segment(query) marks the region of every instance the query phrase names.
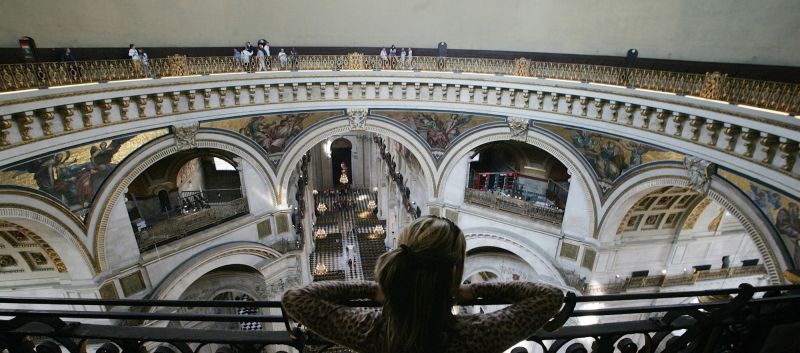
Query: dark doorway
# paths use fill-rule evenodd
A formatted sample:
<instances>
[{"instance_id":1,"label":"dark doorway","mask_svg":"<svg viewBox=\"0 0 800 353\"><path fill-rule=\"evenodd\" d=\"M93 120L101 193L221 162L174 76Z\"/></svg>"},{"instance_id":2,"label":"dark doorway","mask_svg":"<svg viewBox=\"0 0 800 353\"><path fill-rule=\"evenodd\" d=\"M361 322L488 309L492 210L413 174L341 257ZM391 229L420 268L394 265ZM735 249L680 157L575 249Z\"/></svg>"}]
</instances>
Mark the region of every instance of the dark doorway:
<instances>
[{"instance_id":1,"label":"dark doorway","mask_svg":"<svg viewBox=\"0 0 800 353\"><path fill-rule=\"evenodd\" d=\"M344 185L351 185L353 181L352 178L352 169L351 158L352 144L346 139L340 138L333 141L331 145L332 177L333 183L335 186ZM341 183L342 175L345 175L347 179L347 183Z\"/></svg>"}]
</instances>

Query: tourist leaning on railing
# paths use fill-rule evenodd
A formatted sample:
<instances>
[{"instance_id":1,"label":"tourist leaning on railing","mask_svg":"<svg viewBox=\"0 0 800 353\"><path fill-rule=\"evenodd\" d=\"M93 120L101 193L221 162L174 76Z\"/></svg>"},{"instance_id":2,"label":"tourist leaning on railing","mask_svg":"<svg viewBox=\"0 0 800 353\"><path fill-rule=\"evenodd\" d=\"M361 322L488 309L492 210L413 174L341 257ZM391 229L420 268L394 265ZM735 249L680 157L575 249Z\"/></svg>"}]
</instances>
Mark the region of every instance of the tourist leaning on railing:
<instances>
[{"instance_id":1,"label":"tourist leaning on railing","mask_svg":"<svg viewBox=\"0 0 800 353\"><path fill-rule=\"evenodd\" d=\"M559 309L563 302L563 293L558 289L547 285L527 282L460 284L463 273L466 243L463 233L455 224L445 218L426 216L418 219L401 231L398 248L387 252L378 259L375 271L378 282L317 282L305 287L287 291L282 300L287 314L327 340L360 352L406 353L449 352L501 352L529 337L545 324ZM510 306L490 314L452 315L452 305L479 297L510 302ZM383 304L383 311L367 311L342 304L348 300L370 299Z\"/></svg>"}]
</instances>

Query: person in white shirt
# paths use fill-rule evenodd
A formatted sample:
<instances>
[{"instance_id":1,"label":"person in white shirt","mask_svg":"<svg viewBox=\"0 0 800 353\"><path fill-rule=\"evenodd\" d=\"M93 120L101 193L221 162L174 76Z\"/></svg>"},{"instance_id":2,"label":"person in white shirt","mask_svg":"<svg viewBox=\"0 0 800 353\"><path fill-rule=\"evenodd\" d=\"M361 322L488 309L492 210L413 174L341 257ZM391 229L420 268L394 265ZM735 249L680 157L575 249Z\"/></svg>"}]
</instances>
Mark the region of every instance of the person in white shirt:
<instances>
[{"instance_id":1,"label":"person in white shirt","mask_svg":"<svg viewBox=\"0 0 800 353\"><path fill-rule=\"evenodd\" d=\"M288 58L286 53L285 53L284 49L281 49L278 55L282 71L283 70L285 70L287 66L288 62Z\"/></svg>"},{"instance_id":2,"label":"person in white shirt","mask_svg":"<svg viewBox=\"0 0 800 353\"><path fill-rule=\"evenodd\" d=\"M406 63L408 67L413 69L412 65L413 55L412 48L409 47L407 53Z\"/></svg>"},{"instance_id":3,"label":"person in white shirt","mask_svg":"<svg viewBox=\"0 0 800 353\"><path fill-rule=\"evenodd\" d=\"M251 57L253 53L250 48L246 47L243 49L241 53L241 57L242 65L244 66L245 70L249 72L250 70L250 63Z\"/></svg>"},{"instance_id":4,"label":"person in white shirt","mask_svg":"<svg viewBox=\"0 0 800 353\"><path fill-rule=\"evenodd\" d=\"M406 64L406 59L407 53L405 49L406 48L402 48L400 58L400 64L401 68L405 68Z\"/></svg>"},{"instance_id":5,"label":"person in white shirt","mask_svg":"<svg viewBox=\"0 0 800 353\"><path fill-rule=\"evenodd\" d=\"M265 60L266 59L265 55L265 51L263 45L259 44L256 54L258 63L258 71L266 71Z\"/></svg>"},{"instance_id":6,"label":"person in white shirt","mask_svg":"<svg viewBox=\"0 0 800 353\"><path fill-rule=\"evenodd\" d=\"M139 62L140 61L141 63L143 75L150 77L151 75L149 63L149 58L146 52L143 51L143 49L138 49Z\"/></svg>"},{"instance_id":7,"label":"person in white shirt","mask_svg":"<svg viewBox=\"0 0 800 353\"><path fill-rule=\"evenodd\" d=\"M129 50L128 55L131 59L133 62L134 68L136 72L140 72L141 70L141 63L138 51L135 46L135 44L130 44L129 46Z\"/></svg>"},{"instance_id":8,"label":"person in white shirt","mask_svg":"<svg viewBox=\"0 0 800 353\"><path fill-rule=\"evenodd\" d=\"M381 53L380 51L380 56L383 62L383 66L386 67L388 62L388 58L386 48L382 48Z\"/></svg>"}]
</instances>

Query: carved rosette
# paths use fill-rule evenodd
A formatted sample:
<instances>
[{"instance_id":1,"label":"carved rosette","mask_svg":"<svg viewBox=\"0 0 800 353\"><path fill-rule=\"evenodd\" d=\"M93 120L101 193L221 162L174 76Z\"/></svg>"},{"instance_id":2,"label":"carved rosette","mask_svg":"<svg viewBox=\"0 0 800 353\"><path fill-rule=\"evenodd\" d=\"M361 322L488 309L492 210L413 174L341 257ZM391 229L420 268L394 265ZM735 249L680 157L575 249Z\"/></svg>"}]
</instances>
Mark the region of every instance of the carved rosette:
<instances>
[{"instance_id":1,"label":"carved rosette","mask_svg":"<svg viewBox=\"0 0 800 353\"><path fill-rule=\"evenodd\" d=\"M507 119L510 131L510 139L513 140L525 142L527 141L527 136L529 123L527 119L513 118L509 118Z\"/></svg>"},{"instance_id":2,"label":"carved rosette","mask_svg":"<svg viewBox=\"0 0 800 353\"><path fill-rule=\"evenodd\" d=\"M350 108L346 110L349 123L350 130L365 130L368 113L368 108Z\"/></svg>"},{"instance_id":3,"label":"carved rosette","mask_svg":"<svg viewBox=\"0 0 800 353\"><path fill-rule=\"evenodd\" d=\"M179 151L193 149L197 147L196 138L199 129L199 125L189 125L187 126L173 126L172 128L175 140L176 145Z\"/></svg>"},{"instance_id":4,"label":"carved rosette","mask_svg":"<svg viewBox=\"0 0 800 353\"><path fill-rule=\"evenodd\" d=\"M687 177L689 180L689 186L693 189L705 195L707 195L711 185L712 177L716 169L716 165L708 161L692 156L685 156L683 163L687 170Z\"/></svg>"}]
</instances>

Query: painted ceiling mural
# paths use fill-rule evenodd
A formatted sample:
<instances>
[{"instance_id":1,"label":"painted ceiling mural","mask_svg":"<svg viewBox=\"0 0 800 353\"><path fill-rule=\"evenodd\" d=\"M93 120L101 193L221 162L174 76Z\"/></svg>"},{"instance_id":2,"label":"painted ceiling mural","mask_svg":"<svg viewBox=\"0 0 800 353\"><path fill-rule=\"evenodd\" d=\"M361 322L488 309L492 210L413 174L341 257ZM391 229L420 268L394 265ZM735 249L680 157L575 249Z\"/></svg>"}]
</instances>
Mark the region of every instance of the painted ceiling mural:
<instances>
[{"instance_id":1,"label":"painted ceiling mural","mask_svg":"<svg viewBox=\"0 0 800 353\"><path fill-rule=\"evenodd\" d=\"M780 236L794 263L794 268L800 267L800 200L796 199L770 187L720 167L716 173L730 182L745 193L764 214L774 226Z\"/></svg>"},{"instance_id":2,"label":"painted ceiling mural","mask_svg":"<svg viewBox=\"0 0 800 353\"><path fill-rule=\"evenodd\" d=\"M505 122L505 118L501 117L477 115L461 113L447 112L421 111L377 110L371 110L369 114L383 116L398 121L417 133L422 139L428 143L434 156L438 159L451 144L455 140L465 132L479 125L497 122Z\"/></svg>"},{"instance_id":3,"label":"painted ceiling mural","mask_svg":"<svg viewBox=\"0 0 800 353\"><path fill-rule=\"evenodd\" d=\"M88 210L95 195L105 180L120 162L141 146L159 137L169 133L168 129L160 129L135 135L131 135L93 143L37 157L31 160L9 166L4 166L0 171L0 184L26 187L42 191L56 198L70 209L74 213L82 218Z\"/></svg>"},{"instance_id":4,"label":"painted ceiling mural","mask_svg":"<svg viewBox=\"0 0 800 353\"><path fill-rule=\"evenodd\" d=\"M575 147L586 159L595 171L600 185L604 191L612 187L616 180L627 171L640 165L658 161L683 161L683 155L678 153L658 148L651 145L625 139L605 134L563 127L562 126L540 123L536 123L535 126L549 131L557 135Z\"/></svg>"},{"instance_id":5,"label":"painted ceiling mural","mask_svg":"<svg viewBox=\"0 0 800 353\"><path fill-rule=\"evenodd\" d=\"M208 127L224 129L239 133L252 139L266 151L273 163L277 165L280 159L280 155L292 141L296 137L306 128L322 120L337 116L341 116L345 113L339 109L331 111L318 111L267 115L205 122L201 123L201 127Z\"/></svg>"}]
</instances>

